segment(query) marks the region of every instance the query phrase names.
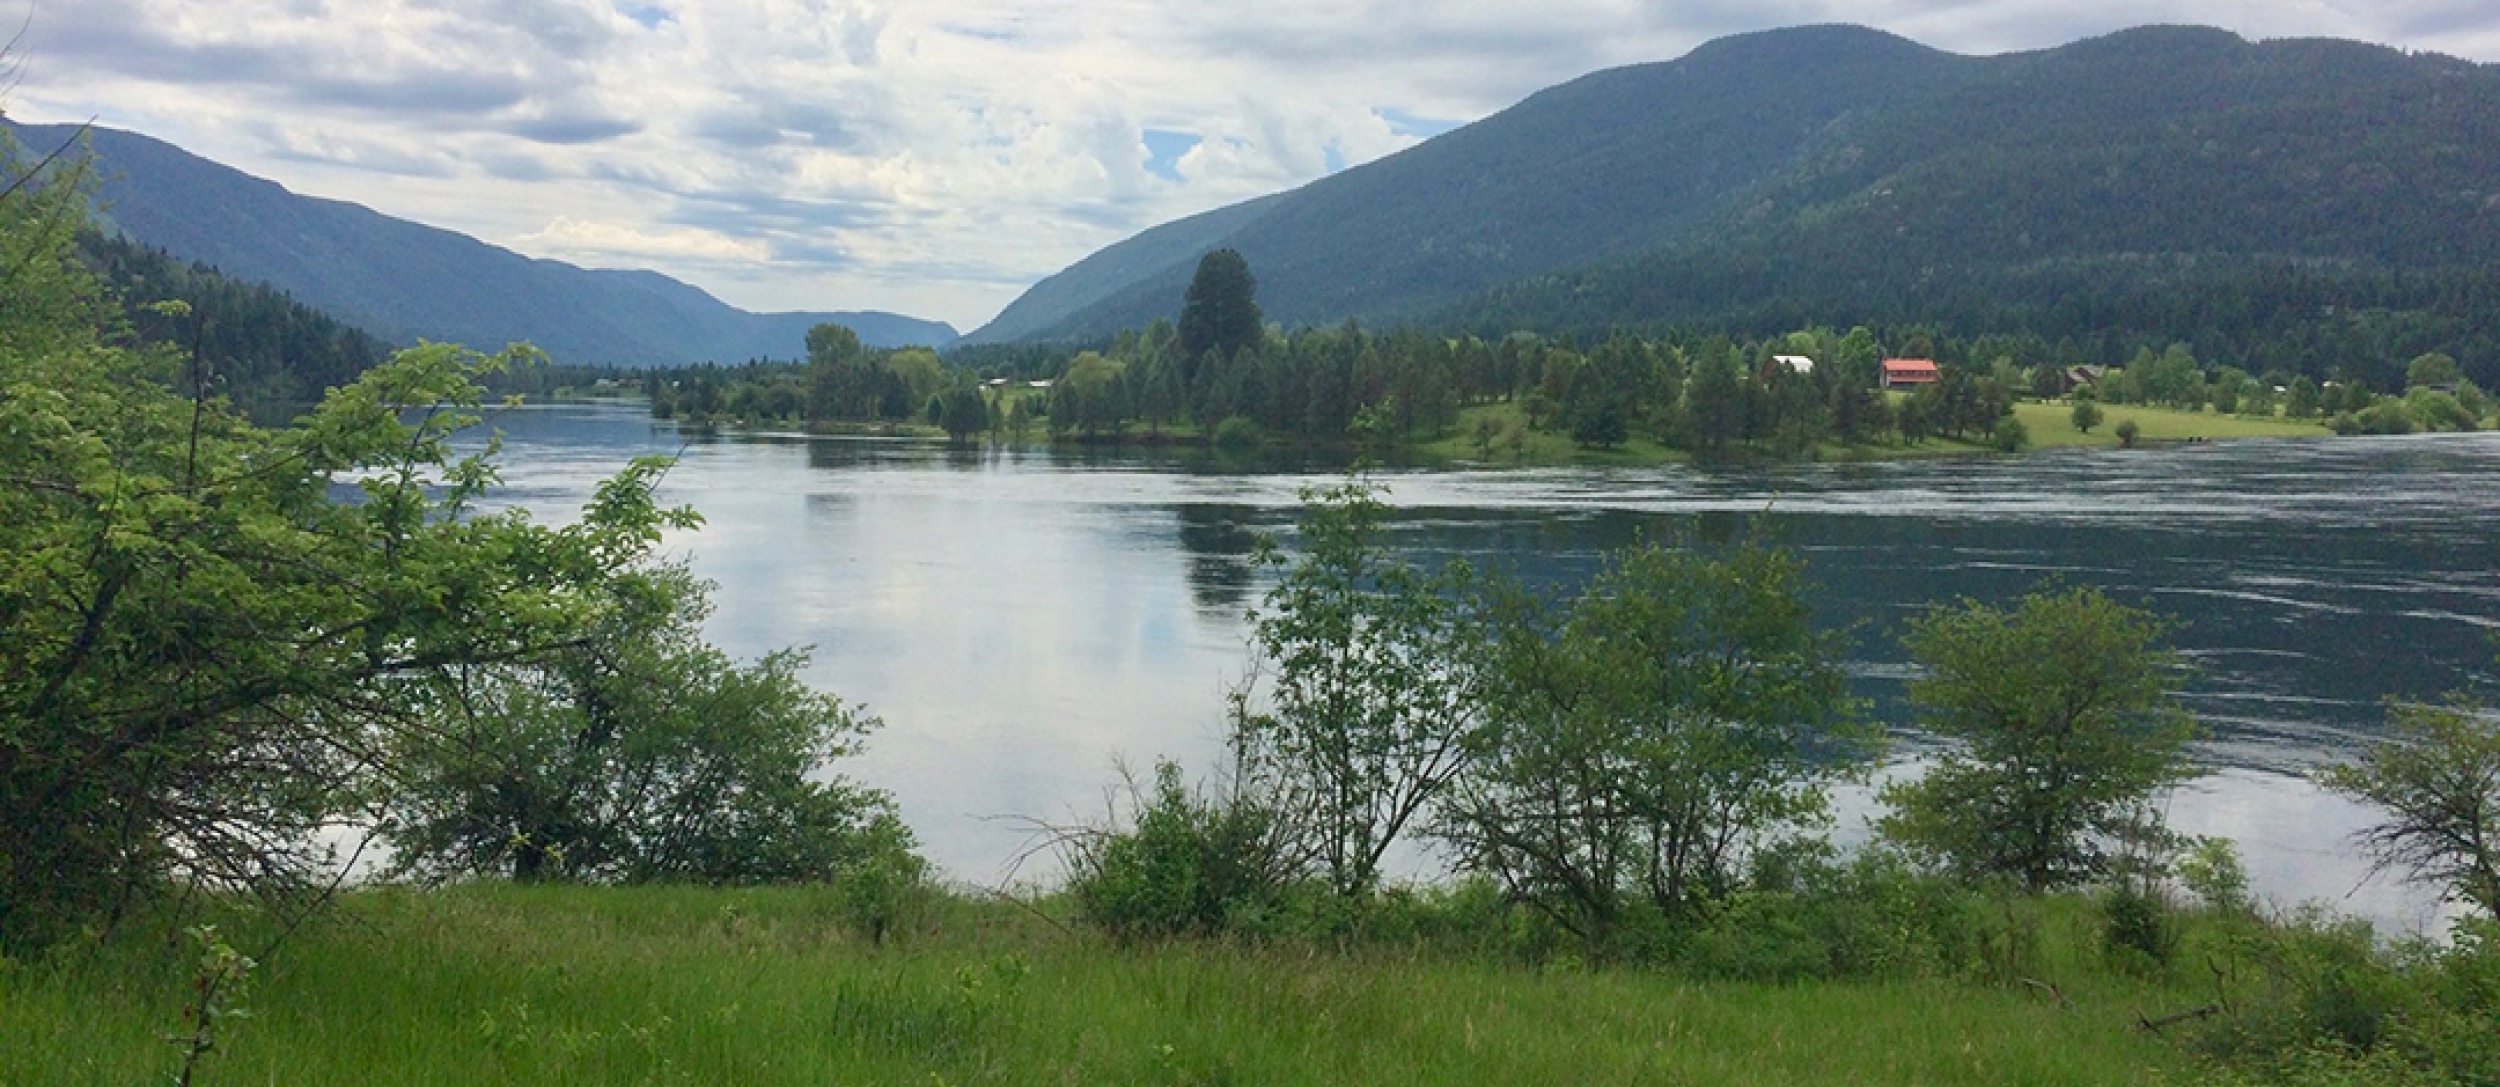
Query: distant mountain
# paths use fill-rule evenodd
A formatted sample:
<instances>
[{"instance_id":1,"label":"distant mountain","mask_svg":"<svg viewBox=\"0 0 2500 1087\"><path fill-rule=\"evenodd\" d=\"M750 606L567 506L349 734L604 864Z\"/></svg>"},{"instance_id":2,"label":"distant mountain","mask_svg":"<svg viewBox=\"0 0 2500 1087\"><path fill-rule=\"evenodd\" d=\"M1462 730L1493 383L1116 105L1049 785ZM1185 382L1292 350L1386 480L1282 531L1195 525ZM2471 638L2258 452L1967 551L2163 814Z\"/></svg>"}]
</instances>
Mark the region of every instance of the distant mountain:
<instances>
[{"instance_id":1,"label":"distant mountain","mask_svg":"<svg viewBox=\"0 0 2500 1087\"><path fill-rule=\"evenodd\" d=\"M99 195L104 220L123 235L186 261L205 262L236 279L269 283L307 304L395 342L455 341L490 350L525 339L567 363L642 365L800 357L806 328L827 321L849 325L871 346L948 345L957 335L947 324L879 312L753 313L731 307L697 288L654 272L599 270L528 257L459 234L383 215L358 205L300 195L143 135L97 127L91 139L104 178ZM68 137L73 125L12 125L23 146L49 149Z\"/></svg>"},{"instance_id":2,"label":"distant mountain","mask_svg":"<svg viewBox=\"0 0 2500 1087\"><path fill-rule=\"evenodd\" d=\"M2009 313L1996 292L2015 282L2026 314L2081 286L2113 298L2153 281L2197 290L2289 270L2365 274L2486 270L2500 257L2500 67L2334 40L2251 42L2210 28L2149 27L2033 53L1966 58L1858 27L1810 27L1723 38L1674 61L1593 73L1406 151L1284 193L1145 232L1048 279L968 340L1090 339L1174 313L1199 255L1225 245L1250 260L1268 317L1292 325L1362 320L1561 330L1721 318L1739 310L1830 322L1870 313L1901 320L1931 319L1943 300L1954 314Z\"/></svg>"}]
</instances>

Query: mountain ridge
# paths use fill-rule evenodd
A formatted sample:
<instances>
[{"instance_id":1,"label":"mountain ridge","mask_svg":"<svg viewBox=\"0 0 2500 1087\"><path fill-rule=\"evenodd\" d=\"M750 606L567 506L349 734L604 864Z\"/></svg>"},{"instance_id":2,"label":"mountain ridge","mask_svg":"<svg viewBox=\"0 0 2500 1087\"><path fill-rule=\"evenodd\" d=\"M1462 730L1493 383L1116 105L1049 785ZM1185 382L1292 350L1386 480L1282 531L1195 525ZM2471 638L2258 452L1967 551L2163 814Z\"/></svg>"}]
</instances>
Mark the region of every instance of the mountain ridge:
<instances>
[{"instance_id":1,"label":"mountain ridge","mask_svg":"<svg viewBox=\"0 0 2500 1087\"><path fill-rule=\"evenodd\" d=\"M1661 299L1659 285L1705 279L1715 259L1772 264L1761 285L1812 299L1823 321L1847 320L1848 281L1907 296L1920 268L1963 272L2000 262L2103 261L2130 256L2343 261L2364 268L2448 268L2500 259L2500 184L2474 182L2500 175L2500 67L2334 39L2247 40L2212 27L2146 26L2041 50L1982 57L1954 55L1864 27L1819 25L1717 39L1677 59L1590 73L1400 153L1271 197L1227 232L1195 238L1199 251L1232 246L1250 260L1269 316L1290 326L1359 320L1469 325L1468 309L1496 297L1502 319L1551 332L1684 319L1716 312L1692 297ZM1175 311L1195 253L1116 283L1059 283L1061 293L1094 301L1052 314L1019 299L1015 328L978 328L966 339L1091 340ZM1124 265L1110 256L1156 233L1149 231L1082 260L1055 279ZM1608 309L1586 303L1591 291L1619 300Z\"/></svg>"},{"instance_id":2,"label":"mountain ridge","mask_svg":"<svg viewBox=\"0 0 2500 1087\"><path fill-rule=\"evenodd\" d=\"M756 313L738 309L689 284L649 270L593 269L526 255L456 232L390 216L359 204L302 194L139 133L94 126L90 138L101 176L98 195L102 221L121 234L185 260L206 263L237 279L267 283L328 314L401 344L422 338L494 348L509 342L529 341L560 361L612 365L664 365L802 355L805 329L826 320L849 325L871 346L948 345L957 337L951 325L877 311ZM27 147L58 145L80 126L8 124Z\"/></svg>"}]
</instances>

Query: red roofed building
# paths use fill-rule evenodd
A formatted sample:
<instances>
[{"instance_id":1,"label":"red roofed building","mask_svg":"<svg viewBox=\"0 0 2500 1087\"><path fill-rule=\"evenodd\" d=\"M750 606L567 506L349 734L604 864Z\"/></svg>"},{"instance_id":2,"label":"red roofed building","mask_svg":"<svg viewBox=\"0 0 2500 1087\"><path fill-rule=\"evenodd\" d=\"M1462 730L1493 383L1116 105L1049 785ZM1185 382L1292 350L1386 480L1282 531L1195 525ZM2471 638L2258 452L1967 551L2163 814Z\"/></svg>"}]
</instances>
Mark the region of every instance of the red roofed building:
<instances>
[{"instance_id":1,"label":"red roofed building","mask_svg":"<svg viewBox=\"0 0 2500 1087\"><path fill-rule=\"evenodd\" d=\"M1941 376L1937 364L1931 360L1921 359L1886 359L1881 362L1881 386L1887 389L1910 387L1937 383Z\"/></svg>"}]
</instances>

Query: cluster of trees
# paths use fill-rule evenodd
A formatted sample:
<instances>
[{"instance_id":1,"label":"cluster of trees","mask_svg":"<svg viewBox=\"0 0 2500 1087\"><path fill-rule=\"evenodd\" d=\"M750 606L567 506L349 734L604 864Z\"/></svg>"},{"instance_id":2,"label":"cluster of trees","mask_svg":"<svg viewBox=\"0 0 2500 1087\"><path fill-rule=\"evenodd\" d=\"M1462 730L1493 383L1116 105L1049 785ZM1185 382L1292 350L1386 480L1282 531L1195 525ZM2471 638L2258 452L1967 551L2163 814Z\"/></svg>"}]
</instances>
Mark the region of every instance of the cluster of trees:
<instances>
[{"instance_id":1,"label":"cluster of trees","mask_svg":"<svg viewBox=\"0 0 2500 1087\"><path fill-rule=\"evenodd\" d=\"M79 258L123 304L129 332L136 342L176 343L195 354L217 383L213 390L240 404L311 403L333 386L344 385L389 356L391 348L379 339L316 310L267 285L236 281L203 264L185 264L160 251L88 230L78 238ZM163 303L182 302L179 314Z\"/></svg>"},{"instance_id":2,"label":"cluster of trees","mask_svg":"<svg viewBox=\"0 0 2500 1087\"><path fill-rule=\"evenodd\" d=\"M1007 347L969 350L950 367L928 351L863 352L846 330L826 325L811 333L807 363L695 368L646 378L658 414L806 424L927 421L960 439L981 433L1020 438L1042 423L1055 434L1095 440L1180 431L1219 442L1273 438L1386 445L1451 436L1467 408L1502 403L1516 410L1478 413L1467 439L1487 459L1544 431L1602 449L1639 437L1706 455L1741 447L1799 456L1825 442L1914 444L1938 437L2018 449L2029 437L2011 410L2016 398L2078 395L2077 426L2099 426L2104 402L2326 420L2343 433L2475 428L2493 407L2450 355L2426 352L2391 378L2347 367L2325 382L2283 365L2255 374L2231 364L2208 366L2188 342L2142 347L2080 390L2069 371L2094 355L2071 337L2053 341L2033 333L1953 337L1930 325L1819 327L1743 341L1690 328L1639 336L1618 327L1590 345L1527 333L1451 337L1408 328L1376 333L1353 323L1283 332L1262 326L1254 275L1236 251L1218 249L1202 259L1176 323L1160 319L1093 348ZM1880 361L1894 356L1936 360L1943 379L1896 398L1881 389ZM1779 356L1805 356L1813 366L1791 368ZM2408 389L2400 400L2381 396L2373 387Z\"/></svg>"},{"instance_id":3,"label":"cluster of trees","mask_svg":"<svg viewBox=\"0 0 2500 1087\"><path fill-rule=\"evenodd\" d=\"M316 886L338 861L326 844L342 828L383 834L404 870L431 876L737 880L835 878L860 865L909 870L908 843L884 796L829 775L866 723L801 683L791 654L738 666L696 636L706 587L655 553L662 531L696 524L693 513L654 502L665 461L638 462L604 485L576 523L556 528L472 505L496 477L492 446L463 453L455 435L478 419L480 374L528 356L520 347L492 359L446 344L405 351L333 391L295 427L264 430L232 409L209 359L137 340L120 299L82 264L74 242L87 196L72 176L12 167L0 206L0 643L0 949L14 954L117 919L187 886L287 897ZM156 310L175 322L198 316L177 300Z\"/></svg>"},{"instance_id":4,"label":"cluster of trees","mask_svg":"<svg viewBox=\"0 0 2500 1087\"><path fill-rule=\"evenodd\" d=\"M2229 365L2205 369L2187 345L2179 342L2157 353L2148 348L2139 351L2123 369L2108 370L2098 382L2075 390L2080 397L2113 404L2150 404L2228 414L2326 420L2341 433L2399 433L2477 429L2496 407L2450 355L2433 351L2413 358L2402 370L2400 396L2383 396L2359 380L2314 381L2310 376L2277 368L2256 376ZM2065 383L2054 366L2034 370L2034 390L2047 397Z\"/></svg>"},{"instance_id":5,"label":"cluster of trees","mask_svg":"<svg viewBox=\"0 0 2500 1087\"><path fill-rule=\"evenodd\" d=\"M1816 626L1803 600L1804 572L1793 555L1749 544L1716 553L1645 545L1618 554L1573 598L1551 601L1460 562L1426 571L1387 547L1382 503L1358 482L1306 496L1298 559L1267 551L1281 575L1253 620L1257 667L1235 698L1228 767L1219 787L1193 793L1169 764L1137 795L1133 823L1072 834L1073 896L1087 919L1125 934L1211 932L1254 925L1308 893L1357 913L1377 900L1385 857L1401 842L1437 841L1458 874L1483 880L1594 955L1634 955L1693 936L1750 894L1777 888L1801 859L1831 854L1820 838L1833 783L1863 779L1882 746L1848 694L1839 635ZM2195 725L2175 698L2188 664L2164 644L2168 623L2089 588L2046 586L2005 607L1965 600L1912 619L1902 641L1920 670L1909 691L1922 730L1949 742L1922 776L1882 788L1881 846L1932 873L2031 894L2092 885L2142 890L2176 871L2190 844L2164 827L2155 798L2192 778ZM2380 859L2440 883L2500 920L2500 842L2489 829L2500 795L2500 728L2465 705L2396 712L2402 738L2323 779L2391 812L2365 842Z\"/></svg>"},{"instance_id":6,"label":"cluster of trees","mask_svg":"<svg viewBox=\"0 0 2500 1087\"><path fill-rule=\"evenodd\" d=\"M1886 255L1864 260L1820 251L1822 239L1800 236L1760 250L1673 252L1515 283L1474 297L1429 320L1433 326L1488 335L1523 326L1586 336L1622 327L1664 336L1689 332L1754 338L1823 321L1892 329L1918 325L1969 335L1991 333L2044 341L2061 361L2121 367L2138 353L2185 340L2207 364L2396 388L2408 360L2430 351L2450 354L2486 385L2500 378L2500 276L2482 266L2419 270L2266 259L2115 257L2010 263L1971 259L1968 239L1952 241L1956 251L1929 261ZM1893 244L1889 237L1860 239L1884 252Z\"/></svg>"},{"instance_id":7,"label":"cluster of trees","mask_svg":"<svg viewBox=\"0 0 2500 1087\"><path fill-rule=\"evenodd\" d=\"M969 372L946 364L929 348L868 349L848 326L827 323L811 328L806 337L807 359L796 364L757 360L734 368L715 364L637 373L655 416L701 422L728 419L752 423L824 427L931 422L959 436L993 429L989 406Z\"/></svg>"},{"instance_id":8,"label":"cluster of trees","mask_svg":"<svg viewBox=\"0 0 2500 1087\"><path fill-rule=\"evenodd\" d=\"M1078 838L1075 892L1088 914L1118 929L1211 930L1306 881L1355 906L1379 889L1383 859L1395 843L1425 836L1445 844L1459 871L1493 880L1510 897L1603 955L1694 928L1745 888L1758 865L1824 823L1830 785L1862 776L1880 752L1880 739L1848 695L1839 636L1816 626L1804 601L1804 572L1793 555L1749 544L1721 554L1648 545L1619 554L1574 598L1556 603L1459 563L1426 572L1394 556L1382 539L1384 509L1371 489L1358 483L1313 496L1300 528L1301 556L1285 566L1253 623L1260 665L1235 704L1231 776L1219 797L1192 798L1167 776L1132 831ZM2184 671L2156 619L2085 589L2040 592L2008 610L1967 602L1915 622L1907 643L1927 673L1911 690L1929 728L1968 744L1924 779L1886 791L1899 813L1885 830L1905 849L1968 875L2044 890L2090 883L2114 871L2107 842L2116 829L2151 819L2147 798L2186 777L2190 729L2171 697ZM1217 891L1160 889L1154 872L1225 872ZM1193 863L1174 866L1143 838L1146 820Z\"/></svg>"}]
</instances>

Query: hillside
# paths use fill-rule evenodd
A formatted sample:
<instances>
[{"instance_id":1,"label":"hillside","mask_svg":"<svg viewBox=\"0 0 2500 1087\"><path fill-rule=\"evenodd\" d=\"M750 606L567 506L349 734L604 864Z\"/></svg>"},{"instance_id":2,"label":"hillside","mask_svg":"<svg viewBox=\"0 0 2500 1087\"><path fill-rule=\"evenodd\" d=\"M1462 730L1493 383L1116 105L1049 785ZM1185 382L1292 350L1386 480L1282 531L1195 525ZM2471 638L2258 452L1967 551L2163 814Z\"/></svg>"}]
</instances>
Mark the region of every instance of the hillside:
<instances>
[{"instance_id":1,"label":"hillside","mask_svg":"<svg viewBox=\"0 0 2500 1087\"><path fill-rule=\"evenodd\" d=\"M245 405L311 402L331 387L347 383L388 356L388 346L364 331L344 324L267 285L234 281L204 265L188 264L128 240L87 232L77 239L80 259L122 302L132 335L141 341L171 343L187 354L193 350L212 391ZM184 303L188 313L168 314L157 307L172 300Z\"/></svg>"},{"instance_id":2,"label":"hillside","mask_svg":"<svg viewBox=\"0 0 2500 1087\"><path fill-rule=\"evenodd\" d=\"M141 135L98 127L91 140L104 179L99 196L104 220L130 239L185 260L205 263L238 280L266 282L307 304L396 343L422 338L490 347L527 339L563 362L625 365L799 357L805 329L825 320L848 324L871 346L951 343L951 326L885 313L752 313L731 307L697 288L651 271L588 270L558 261L534 259L460 234L390 217L355 204L304 196ZM27 147L57 147L71 126L12 126Z\"/></svg>"},{"instance_id":3,"label":"hillside","mask_svg":"<svg viewBox=\"0 0 2500 1087\"><path fill-rule=\"evenodd\" d=\"M1268 316L1292 326L1343 319L1572 330L1669 321L1889 318L2046 321L2036 302L2092 285L2108 287L2103 309L2275 275L2369 276L2403 272L2475 274L2500 255L2500 67L2331 40L2249 43L2223 31L2151 27L2028 54L1956 57L1865 28L1813 27L1724 38L1675 61L1597 72L1405 152L1200 221L1244 220L1143 272L1129 255L1172 248L1154 231L1108 249L1049 281L1061 297L1094 299L1047 314L1020 301L1015 326L984 328L970 338L1090 338L1174 312L1198 252L1229 245L1250 259ZM2046 335L2068 335L2093 315L2067 312Z\"/></svg>"}]
</instances>

